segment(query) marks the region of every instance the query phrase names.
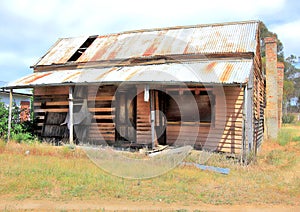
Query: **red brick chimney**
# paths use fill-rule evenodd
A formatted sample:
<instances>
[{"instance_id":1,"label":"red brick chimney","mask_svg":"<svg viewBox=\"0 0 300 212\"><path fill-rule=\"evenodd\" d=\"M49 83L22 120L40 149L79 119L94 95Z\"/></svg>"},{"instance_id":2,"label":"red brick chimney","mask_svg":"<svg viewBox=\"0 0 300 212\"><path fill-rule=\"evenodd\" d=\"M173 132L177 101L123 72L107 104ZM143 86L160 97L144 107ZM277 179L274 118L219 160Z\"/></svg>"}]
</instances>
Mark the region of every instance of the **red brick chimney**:
<instances>
[{"instance_id":1,"label":"red brick chimney","mask_svg":"<svg viewBox=\"0 0 300 212\"><path fill-rule=\"evenodd\" d=\"M278 128L281 128L282 123L282 119L283 97L283 90L284 72L284 63L280 62L277 63L278 81Z\"/></svg>"},{"instance_id":2,"label":"red brick chimney","mask_svg":"<svg viewBox=\"0 0 300 212\"><path fill-rule=\"evenodd\" d=\"M265 44L266 60L266 109L265 114L266 138L271 139L276 139L278 134L278 85L277 62L277 44L275 38L271 37L266 37L264 40Z\"/></svg>"}]
</instances>

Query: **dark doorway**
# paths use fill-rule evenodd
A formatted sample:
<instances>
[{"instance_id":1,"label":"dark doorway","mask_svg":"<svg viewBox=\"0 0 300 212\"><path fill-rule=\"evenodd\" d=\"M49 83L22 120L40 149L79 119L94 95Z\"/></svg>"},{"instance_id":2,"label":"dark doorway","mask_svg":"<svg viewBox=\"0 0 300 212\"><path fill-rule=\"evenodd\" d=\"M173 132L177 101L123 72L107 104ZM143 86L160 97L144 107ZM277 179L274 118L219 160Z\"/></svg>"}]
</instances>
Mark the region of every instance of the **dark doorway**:
<instances>
[{"instance_id":1,"label":"dark doorway","mask_svg":"<svg viewBox=\"0 0 300 212\"><path fill-rule=\"evenodd\" d=\"M166 113L166 96L167 94L159 90L154 90L153 95L154 106L155 114L155 131L159 145L166 145L166 128L167 124Z\"/></svg>"}]
</instances>

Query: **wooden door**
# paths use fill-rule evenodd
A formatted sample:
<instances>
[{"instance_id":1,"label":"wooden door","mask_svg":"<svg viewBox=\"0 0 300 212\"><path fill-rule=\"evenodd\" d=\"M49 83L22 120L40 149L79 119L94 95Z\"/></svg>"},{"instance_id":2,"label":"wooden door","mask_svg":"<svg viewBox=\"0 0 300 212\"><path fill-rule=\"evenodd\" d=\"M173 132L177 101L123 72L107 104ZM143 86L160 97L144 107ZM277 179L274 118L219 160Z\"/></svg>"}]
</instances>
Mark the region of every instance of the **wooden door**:
<instances>
[{"instance_id":1,"label":"wooden door","mask_svg":"<svg viewBox=\"0 0 300 212\"><path fill-rule=\"evenodd\" d=\"M132 87L131 88L123 89L118 89L118 91L116 95L116 140L119 141L123 141L136 142L136 88Z\"/></svg>"}]
</instances>

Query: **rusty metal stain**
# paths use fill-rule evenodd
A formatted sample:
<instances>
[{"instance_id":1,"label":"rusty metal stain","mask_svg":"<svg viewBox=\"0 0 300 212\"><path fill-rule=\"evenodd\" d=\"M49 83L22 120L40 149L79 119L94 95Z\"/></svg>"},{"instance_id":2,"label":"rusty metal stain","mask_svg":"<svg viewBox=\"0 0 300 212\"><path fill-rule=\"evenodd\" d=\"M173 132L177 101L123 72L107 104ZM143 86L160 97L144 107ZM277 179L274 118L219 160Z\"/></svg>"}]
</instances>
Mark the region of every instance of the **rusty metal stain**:
<instances>
[{"instance_id":1,"label":"rusty metal stain","mask_svg":"<svg viewBox=\"0 0 300 212\"><path fill-rule=\"evenodd\" d=\"M87 58L88 61L92 61L103 60L103 57L111 47L111 45L117 42L118 35L113 35L109 36L100 36L95 40L98 42L100 41L100 44L93 49L94 53L91 58ZM83 62L87 62L85 61L80 61ZM98 40L99 38L99 41Z\"/></svg>"},{"instance_id":2,"label":"rusty metal stain","mask_svg":"<svg viewBox=\"0 0 300 212\"><path fill-rule=\"evenodd\" d=\"M24 84L29 84L33 82L37 81L37 80L52 74L53 73L51 73L47 72L49 73L39 74L36 76L31 76L27 77L30 79L25 79L21 82Z\"/></svg>"},{"instance_id":3,"label":"rusty metal stain","mask_svg":"<svg viewBox=\"0 0 300 212\"><path fill-rule=\"evenodd\" d=\"M147 39L148 42L150 40L149 44L150 43L151 43L144 52L143 55L144 56L150 56L154 55L154 54L158 48L159 45L161 41L161 39L164 35L167 32L165 31L160 31L160 33L159 31L153 40L152 38L152 42L150 39Z\"/></svg>"},{"instance_id":4,"label":"rusty metal stain","mask_svg":"<svg viewBox=\"0 0 300 212\"><path fill-rule=\"evenodd\" d=\"M69 75L61 81L66 82L70 79L81 74L81 72L79 71L76 72Z\"/></svg>"},{"instance_id":5,"label":"rusty metal stain","mask_svg":"<svg viewBox=\"0 0 300 212\"><path fill-rule=\"evenodd\" d=\"M183 52L185 54L189 53L188 52L190 41L189 41L185 48Z\"/></svg>"},{"instance_id":6,"label":"rusty metal stain","mask_svg":"<svg viewBox=\"0 0 300 212\"><path fill-rule=\"evenodd\" d=\"M227 79L229 79L233 69L233 65L231 64L227 64L225 67L225 69L222 74L220 78L221 83L222 82L225 82L229 80Z\"/></svg>"},{"instance_id":7,"label":"rusty metal stain","mask_svg":"<svg viewBox=\"0 0 300 212\"><path fill-rule=\"evenodd\" d=\"M117 51L112 51L111 53L110 51L109 57L108 55L107 60L109 60L114 59L117 53Z\"/></svg>"},{"instance_id":8,"label":"rusty metal stain","mask_svg":"<svg viewBox=\"0 0 300 212\"><path fill-rule=\"evenodd\" d=\"M206 67L206 72L210 72L213 71L213 70L217 63L215 60L214 62L210 62Z\"/></svg>"},{"instance_id":9,"label":"rusty metal stain","mask_svg":"<svg viewBox=\"0 0 300 212\"><path fill-rule=\"evenodd\" d=\"M144 53L143 56L150 56L154 54L154 53L157 49L157 45L154 43L152 44L151 45L148 49L147 47L147 49Z\"/></svg>"},{"instance_id":10,"label":"rusty metal stain","mask_svg":"<svg viewBox=\"0 0 300 212\"><path fill-rule=\"evenodd\" d=\"M31 74L33 75L30 75L23 77L19 79L14 82L16 84L20 84L25 82L29 79L33 78L36 74Z\"/></svg>"}]
</instances>

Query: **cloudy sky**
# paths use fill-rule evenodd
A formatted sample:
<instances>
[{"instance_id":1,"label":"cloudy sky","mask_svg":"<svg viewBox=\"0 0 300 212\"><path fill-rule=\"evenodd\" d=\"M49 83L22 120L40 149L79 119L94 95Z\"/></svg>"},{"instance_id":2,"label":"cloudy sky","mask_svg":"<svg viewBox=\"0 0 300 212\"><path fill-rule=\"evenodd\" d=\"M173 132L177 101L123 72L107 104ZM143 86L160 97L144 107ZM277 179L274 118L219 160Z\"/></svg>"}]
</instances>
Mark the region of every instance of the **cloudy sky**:
<instances>
[{"instance_id":1,"label":"cloudy sky","mask_svg":"<svg viewBox=\"0 0 300 212\"><path fill-rule=\"evenodd\" d=\"M168 1L158 0L145 1L141 0L126 1L108 0L110 1L90 0L51 0L47 1L37 0L0 0L0 70L1 74L0 81L8 82L31 73L33 70L29 68L51 47L58 38L65 37L72 37L82 35L98 35L137 29L151 28L224 22L251 20L260 20L264 22L270 30L278 34L279 38L283 43L286 57L292 54L300 56L300 0L211 0L207 1L201 0Z\"/></svg>"}]
</instances>

